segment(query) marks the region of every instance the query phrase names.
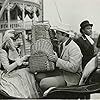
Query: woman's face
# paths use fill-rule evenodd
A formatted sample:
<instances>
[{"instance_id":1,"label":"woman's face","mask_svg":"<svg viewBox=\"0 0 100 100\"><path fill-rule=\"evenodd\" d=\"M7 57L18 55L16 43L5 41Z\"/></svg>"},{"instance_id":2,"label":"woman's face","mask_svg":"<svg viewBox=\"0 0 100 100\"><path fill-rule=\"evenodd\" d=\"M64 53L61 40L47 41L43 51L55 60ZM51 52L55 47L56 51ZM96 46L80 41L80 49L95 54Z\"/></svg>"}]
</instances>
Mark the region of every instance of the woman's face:
<instances>
[{"instance_id":1,"label":"woman's face","mask_svg":"<svg viewBox=\"0 0 100 100\"><path fill-rule=\"evenodd\" d=\"M8 33L10 34L10 38L14 40L15 40L15 32L10 32L12 33Z\"/></svg>"},{"instance_id":2,"label":"woman's face","mask_svg":"<svg viewBox=\"0 0 100 100\"><path fill-rule=\"evenodd\" d=\"M9 33L11 37L14 37L15 32L10 32L12 33Z\"/></svg>"},{"instance_id":3,"label":"woman's face","mask_svg":"<svg viewBox=\"0 0 100 100\"><path fill-rule=\"evenodd\" d=\"M9 49L14 50L15 47L14 42L11 38L7 41L6 45Z\"/></svg>"}]
</instances>

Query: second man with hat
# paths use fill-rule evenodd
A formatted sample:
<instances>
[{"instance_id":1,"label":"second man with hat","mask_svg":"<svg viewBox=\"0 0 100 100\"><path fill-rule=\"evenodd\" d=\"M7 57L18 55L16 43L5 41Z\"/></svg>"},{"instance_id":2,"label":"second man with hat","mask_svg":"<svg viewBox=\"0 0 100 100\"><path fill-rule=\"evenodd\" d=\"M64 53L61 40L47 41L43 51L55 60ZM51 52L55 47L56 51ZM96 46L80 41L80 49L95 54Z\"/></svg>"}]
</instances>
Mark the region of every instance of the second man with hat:
<instances>
[{"instance_id":1,"label":"second man with hat","mask_svg":"<svg viewBox=\"0 0 100 100\"><path fill-rule=\"evenodd\" d=\"M94 42L91 37L92 33L92 28L93 24L90 24L88 20L83 21L80 25L80 31L82 35L82 36L78 38L76 42L79 46L83 55L82 62L82 64L83 70L86 65L91 59L92 57L93 59L94 53Z\"/></svg>"}]
</instances>

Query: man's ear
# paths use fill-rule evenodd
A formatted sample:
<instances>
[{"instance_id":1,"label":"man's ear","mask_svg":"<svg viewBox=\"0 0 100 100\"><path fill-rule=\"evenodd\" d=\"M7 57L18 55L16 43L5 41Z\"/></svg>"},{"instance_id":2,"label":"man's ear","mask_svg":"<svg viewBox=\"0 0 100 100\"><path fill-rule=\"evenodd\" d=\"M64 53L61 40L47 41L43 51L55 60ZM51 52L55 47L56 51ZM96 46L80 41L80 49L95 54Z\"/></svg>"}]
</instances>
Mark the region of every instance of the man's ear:
<instances>
[{"instance_id":1,"label":"man's ear","mask_svg":"<svg viewBox=\"0 0 100 100\"><path fill-rule=\"evenodd\" d=\"M63 35L65 38L67 34L65 33L63 33Z\"/></svg>"},{"instance_id":2,"label":"man's ear","mask_svg":"<svg viewBox=\"0 0 100 100\"><path fill-rule=\"evenodd\" d=\"M82 30L83 34L85 31L83 28Z\"/></svg>"}]
</instances>

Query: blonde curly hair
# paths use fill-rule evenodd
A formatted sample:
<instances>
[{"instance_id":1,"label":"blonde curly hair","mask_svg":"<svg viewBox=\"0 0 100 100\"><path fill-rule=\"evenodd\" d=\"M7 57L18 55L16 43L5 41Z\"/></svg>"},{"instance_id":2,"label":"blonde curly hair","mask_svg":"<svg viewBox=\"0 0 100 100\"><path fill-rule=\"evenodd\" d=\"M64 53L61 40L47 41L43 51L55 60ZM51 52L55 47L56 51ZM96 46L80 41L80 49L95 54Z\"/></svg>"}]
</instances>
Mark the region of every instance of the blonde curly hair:
<instances>
[{"instance_id":1,"label":"blonde curly hair","mask_svg":"<svg viewBox=\"0 0 100 100\"><path fill-rule=\"evenodd\" d=\"M11 38L12 34L16 31L14 30L7 30L6 32L5 30L5 35L3 36L3 40L2 47L6 47L5 48L7 47L12 50L14 50L15 49L13 41Z\"/></svg>"}]
</instances>

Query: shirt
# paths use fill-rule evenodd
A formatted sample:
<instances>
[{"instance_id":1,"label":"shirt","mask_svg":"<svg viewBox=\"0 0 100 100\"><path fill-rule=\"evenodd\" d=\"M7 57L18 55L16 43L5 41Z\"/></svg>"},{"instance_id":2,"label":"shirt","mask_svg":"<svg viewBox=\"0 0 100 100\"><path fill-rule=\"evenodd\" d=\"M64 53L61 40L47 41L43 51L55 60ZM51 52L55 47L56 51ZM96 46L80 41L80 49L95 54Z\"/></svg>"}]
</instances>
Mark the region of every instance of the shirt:
<instances>
[{"instance_id":1,"label":"shirt","mask_svg":"<svg viewBox=\"0 0 100 100\"><path fill-rule=\"evenodd\" d=\"M92 38L89 37L91 36L85 35L89 42L90 42L93 46L94 42Z\"/></svg>"}]
</instances>

